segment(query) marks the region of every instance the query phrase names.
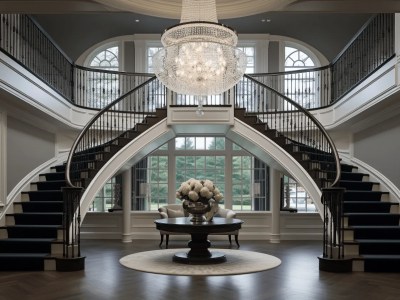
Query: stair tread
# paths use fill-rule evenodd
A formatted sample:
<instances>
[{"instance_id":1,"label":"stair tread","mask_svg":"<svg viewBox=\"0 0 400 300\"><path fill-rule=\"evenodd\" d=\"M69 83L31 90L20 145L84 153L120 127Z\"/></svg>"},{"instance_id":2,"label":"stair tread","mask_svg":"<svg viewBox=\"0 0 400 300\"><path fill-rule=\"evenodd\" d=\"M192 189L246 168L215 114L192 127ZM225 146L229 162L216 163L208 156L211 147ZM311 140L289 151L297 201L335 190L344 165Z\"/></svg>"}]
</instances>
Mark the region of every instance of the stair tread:
<instances>
[{"instance_id":1,"label":"stair tread","mask_svg":"<svg viewBox=\"0 0 400 300\"><path fill-rule=\"evenodd\" d=\"M379 200L375 201L343 201L344 205L345 203L364 204L377 204L375 203L382 204L388 204L399 205L399 203L398 202L390 201L382 201Z\"/></svg>"},{"instance_id":2,"label":"stair tread","mask_svg":"<svg viewBox=\"0 0 400 300\"><path fill-rule=\"evenodd\" d=\"M22 194L37 193L61 193L63 192L59 189L57 190L46 190L30 191L25 191L21 192Z\"/></svg>"},{"instance_id":3,"label":"stair tread","mask_svg":"<svg viewBox=\"0 0 400 300\"><path fill-rule=\"evenodd\" d=\"M2 257L6 258L19 257L45 257L49 256L49 253L32 253L28 252L24 253L10 253L4 252L6 253L0 253L0 258Z\"/></svg>"},{"instance_id":4,"label":"stair tread","mask_svg":"<svg viewBox=\"0 0 400 300\"><path fill-rule=\"evenodd\" d=\"M362 254L358 257L362 258L367 259L400 259L400 255L392 254Z\"/></svg>"},{"instance_id":5,"label":"stair tread","mask_svg":"<svg viewBox=\"0 0 400 300\"><path fill-rule=\"evenodd\" d=\"M27 203L42 204L58 203L64 203L64 201L17 201L13 203L16 204L22 204Z\"/></svg>"},{"instance_id":6,"label":"stair tread","mask_svg":"<svg viewBox=\"0 0 400 300\"><path fill-rule=\"evenodd\" d=\"M341 180L343 179L339 180L339 184L340 182L347 183L355 183L360 184L358 183L373 184L380 184L379 182L367 181L350 180Z\"/></svg>"},{"instance_id":7,"label":"stair tread","mask_svg":"<svg viewBox=\"0 0 400 300\"><path fill-rule=\"evenodd\" d=\"M398 213L388 213L372 212L352 212L350 213L344 213L344 216L355 215L372 215L370 216L377 215L390 215L399 216L400 214Z\"/></svg>"},{"instance_id":8,"label":"stair tread","mask_svg":"<svg viewBox=\"0 0 400 300\"><path fill-rule=\"evenodd\" d=\"M20 212L22 213L18 213L6 214L7 216L22 215L63 215L63 212Z\"/></svg>"},{"instance_id":9,"label":"stair tread","mask_svg":"<svg viewBox=\"0 0 400 300\"><path fill-rule=\"evenodd\" d=\"M14 242L51 242L57 239L53 238L3 238L5 239L0 239L0 243L1 241Z\"/></svg>"},{"instance_id":10,"label":"stair tread","mask_svg":"<svg viewBox=\"0 0 400 300\"><path fill-rule=\"evenodd\" d=\"M355 239L354 241L358 242L359 243L391 243L400 243L400 239Z\"/></svg>"},{"instance_id":11,"label":"stair tread","mask_svg":"<svg viewBox=\"0 0 400 300\"><path fill-rule=\"evenodd\" d=\"M48 229L55 228L63 228L63 226L61 225L56 225L58 224L52 225L46 225L34 224L30 225L22 224L18 224L14 225L0 226L0 229L15 228L50 228Z\"/></svg>"},{"instance_id":12,"label":"stair tread","mask_svg":"<svg viewBox=\"0 0 400 300\"><path fill-rule=\"evenodd\" d=\"M376 191L360 190L346 190L345 193L374 193L389 194L389 192L381 191Z\"/></svg>"},{"instance_id":13,"label":"stair tread","mask_svg":"<svg viewBox=\"0 0 400 300\"><path fill-rule=\"evenodd\" d=\"M353 226L349 226L346 228L344 229L392 229L396 228L400 229L400 225L351 225Z\"/></svg>"}]
</instances>

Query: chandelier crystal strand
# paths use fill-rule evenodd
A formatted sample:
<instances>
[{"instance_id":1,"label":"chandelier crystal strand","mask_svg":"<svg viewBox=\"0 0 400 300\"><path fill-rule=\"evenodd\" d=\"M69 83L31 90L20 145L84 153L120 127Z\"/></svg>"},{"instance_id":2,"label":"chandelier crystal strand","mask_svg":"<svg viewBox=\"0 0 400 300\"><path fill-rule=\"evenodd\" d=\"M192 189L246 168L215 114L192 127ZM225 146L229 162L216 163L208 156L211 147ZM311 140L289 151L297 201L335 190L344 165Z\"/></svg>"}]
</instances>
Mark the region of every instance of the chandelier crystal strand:
<instances>
[{"instance_id":1,"label":"chandelier crystal strand","mask_svg":"<svg viewBox=\"0 0 400 300\"><path fill-rule=\"evenodd\" d=\"M182 8L181 23L166 30L162 36L161 41L164 47L153 56L153 64L156 76L170 89L181 94L203 96L219 94L233 87L243 76L247 63L247 58L245 54L235 47L237 43L237 36L234 30L221 24L217 23L215 0L183 0Z\"/></svg>"}]
</instances>

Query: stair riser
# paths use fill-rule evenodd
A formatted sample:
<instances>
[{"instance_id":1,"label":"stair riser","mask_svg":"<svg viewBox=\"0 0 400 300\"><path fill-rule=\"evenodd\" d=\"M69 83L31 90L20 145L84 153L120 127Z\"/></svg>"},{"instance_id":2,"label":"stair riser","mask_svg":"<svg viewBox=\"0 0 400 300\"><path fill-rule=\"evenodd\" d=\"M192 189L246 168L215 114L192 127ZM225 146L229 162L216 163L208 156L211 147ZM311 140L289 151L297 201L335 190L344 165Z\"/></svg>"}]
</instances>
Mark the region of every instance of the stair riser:
<instances>
[{"instance_id":1,"label":"stair riser","mask_svg":"<svg viewBox=\"0 0 400 300\"><path fill-rule=\"evenodd\" d=\"M354 239L396 239L400 240L400 227L396 229L386 229L388 228L382 229L354 229L354 231L353 235Z\"/></svg>"},{"instance_id":2,"label":"stair riser","mask_svg":"<svg viewBox=\"0 0 400 300\"><path fill-rule=\"evenodd\" d=\"M359 181L361 181L366 180L366 178L368 177L361 173L348 173L345 172L341 173L341 180Z\"/></svg>"},{"instance_id":3,"label":"stair riser","mask_svg":"<svg viewBox=\"0 0 400 300\"><path fill-rule=\"evenodd\" d=\"M24 212L63 212L63 202L53 202L49 201L43 202L34 201L30 202L31 201L27 202L24 202L16 204L15 205L15 213Z\"/></svg>"},{"instance_id":4,"label":"stair riser","mask_svg":"<svg viewBox=\"0 0 400 300\"><path fill-rule=\"evenodd\" d=\"M393 205L390 204L392 203L378 202L372 202L371 200L371 203L354 203L348 204L350 203L344 203L343 205L343 209L344 213L357 212L368 212L385 213L396 212L398 211L397 206Z\"/></svg>"},{"instance_id":5,"label":"stair riser","mask_svg":"<svg viewBox=\"0 0 400 300\"><path fill-rule=\"evenodd\" d=\"M51 244L50 242L46 243L42 242L14 242L6 240L2 241L0 241L0 253L51 253Z\"/></svg>"},{"instance_id":6,"label":"stair riser","mask_svg":"<svg viewBox=\"0 0 400 300\"><path fill-rule=\"evenodd\" d=\"M340 181L339 183L339 187L343 187L347 189L345 190L357 190L370 191L374 190L374 191L378 190L378 185L375 185L371 182L361 182L363 181L357 182L346 182Z\"/></svg>"},{"instance_id":7,"label":"stair riser","mask_svg":"<svg viewBox=\"0 0 400 300\"><path fill-rule=\"evenodd\" d=\"M32 258L26 257L28 258L15 257L11 258L11 257L4 258L0 257L0 270L3 271L43 271L44 269L44 258Z\"/></svg>"},{"instance_id":8,"label":"stair riser","mask_svg":"<svg viewBox=\"0 0 400 300\"><path fill-rule=\"evenodd\" d=\"M344 224L345 222L345 226L370 225L394 226L399 226L399 216L397 215L389 216L391 215L387 215L385 216L355 216L345 217Z\"/></svg>"},{"instance_id":9,"label":"stair riser","mask_svg":"<svg viewBox=\"0 0 400 300\"><path fill-rule=\"evenodd\" d=\"M39 178L40 181L48 181L61 180L65 180L65 173L61 172L63 173L49 173L40 175Z\"/></svg>"},{"instance_id":10,"label":"stair riser","mask_svg":"<svg viewBox=\"0 0 400 300\"><path fill-rule=\"evenodd\" d=\"M369 259L364 261L364 271L369 272L393 272L398 273L400 269L400 259Z\"/></svg>"},{"instance_id":11,"label":"stair riser","mask_svg":"<svg viewBox=\"0 0 400 300\"><path fill-rule=\"evenodd\" d=\"M347 192L347 190L344 194L344 201L383 201L387 200L388 196L387 194L384 194L380 192L374 192L376 191L370 192Z\"/></svg>"},{"instance_id":12,"label":"stair riser","mask_svg":"<svg viewBox=\"0 0 400 300\"><path fill-rule=\"evenodd\" d=\"M23 192L21 195L21 201L62 201L62 192L60 191L54 191L49 192L45 191L39 191L35 192Z\"/></svg>"},{"instance_id":13,"label":"stair riser","mask_svg":"<svg viewBox=\"0 0 400 300\"><path fill-rule=\"evenodd\" d=\"M15 223L13 224L22 225L33 225L31 224L40 225L62 225L62 216L61 214L53 215L33 215L22 214L18 215L14 216Z\"/></svg>"},{"instance_id":14,"label":"stair riser","mask_svg":"<svg viewBox=\"0 0 400 300\"><path fill-rule=\"evenodd\" d=\"M400 243L374 243L368 244L362 243L360 244L359 245L359 252L362 256L362 254L366 254L395 255L400 253Z\"/></svg>"},{"instance_id":15,"label":"stair riser","mask_svg":"<svg viewBox=\"0 0 400 300\"><path fill-rule=\"evenodd\" d=\"M62 239L63 234L61 229L37 228L18 228L8 227L6 231L6 233L5 237L12 238L47 238Z\"/></svg>"}]
</instances>

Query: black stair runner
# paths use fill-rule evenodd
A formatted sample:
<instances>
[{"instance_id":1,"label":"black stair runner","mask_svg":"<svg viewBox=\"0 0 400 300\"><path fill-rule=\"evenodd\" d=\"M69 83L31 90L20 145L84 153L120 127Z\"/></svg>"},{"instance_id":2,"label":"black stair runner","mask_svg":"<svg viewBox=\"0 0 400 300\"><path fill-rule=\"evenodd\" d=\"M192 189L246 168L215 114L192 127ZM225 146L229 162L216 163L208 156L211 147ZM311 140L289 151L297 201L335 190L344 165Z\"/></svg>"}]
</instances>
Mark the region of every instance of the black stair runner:
<instances>
[{"instance_id":1,"label":"black stair runner","mask_svg":"<svg viewBox=\"0 0 400 300\"><path fill-rule=\"evenodd\" d=\"M6 215L7 221L7 225L0 228L2 237L0 240L0 271L37 271L45 269L45 259L49 260L61 254L61 250L57 253L52 253L52 246L57 244L61 247L63 205L61 187L65 186L63 166L53 168L54 173L43 174L40 176L43 181L32 183L32 191L22 193L21 198L22 202L14 202L14 213Z\"/></svg>"},{"instance_id":2,"label":"black stair runner","mask_svg":"<svg viewBox=\"0 0 400 300\"><path fill-rule=\"evenodd\" d=\"M345 221L345 247L358 246L358 253L350 255L356 260L361 260L364 264L364 271L373 272L400 272L400 224L399 203L387 201L388 193L379 191L379 184L368 180L368 174L357 172L357 168L352 165L341 163L341 179L338 186L345 188L343 208ZM262 133L279 145L297 160L308 172L320 188L328 187L335 177L333 157L329 154L315 149L309 146L298 143L287 138L275 130L268 129L266 125L259 122L256 116L252 115L247 116L244 109L235 109L235 116Z\"/></svg>"},{"instance_id":3,"label":"black stair runner","mask_svg":"<svg viewBox=\"0 0 400 300\"><path fill-rule=\"evenodd\" d=\"M156 109L155 115L146 116L142 122L136 124L134 128L123 133L119 136L108 142L101 145L84 150L74 154L71 163L71 181L75 186L84 188L88 186L90 182L101 168L105 165L108 160L112 158L115 154L131 141L160 121L167 116L167 109Z\"/></svg>"},{"instance_id":4,"label":"black stair runner","mask_svg":"<svg viewBox=\"0 0 400 300\"><path fill-rule=\"evenodd\" d=\"M22 193L21 197L22 201L14 203L14 213L7 215L7 225L0 228L0 271L37 271L45 269L45 261L63 253L52 253L52 245L62 243L63 201L61 188L66 186L65 175L65 164L51 168L53 172L40 175L40 181L31 184L31 191ZM82 187L86 187L102 166L125 145L159 121L166 117L166 110L162 109L157 111L155 116L146 117L143 123L138 123L133 129L122 134L117 138L101 146L96 147L77 154L74 163L75 170L79 175L75 182Z\"/></svg>"}]
</instances>

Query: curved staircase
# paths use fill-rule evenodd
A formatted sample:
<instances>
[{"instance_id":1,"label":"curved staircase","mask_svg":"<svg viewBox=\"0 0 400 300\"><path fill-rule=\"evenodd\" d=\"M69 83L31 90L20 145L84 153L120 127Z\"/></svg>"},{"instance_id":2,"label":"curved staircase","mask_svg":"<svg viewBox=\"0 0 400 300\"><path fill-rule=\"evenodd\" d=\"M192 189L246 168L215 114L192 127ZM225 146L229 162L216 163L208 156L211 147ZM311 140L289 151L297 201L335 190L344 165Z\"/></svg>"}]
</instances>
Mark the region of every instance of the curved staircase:
<instances>
[{"instance_id":1,"label":"curved staircase","mask_svg":"<svg viewBox=\"0 0 400 300\"><path fill-rule=\"evenodd\" d=\"M31 183L31 191L22 192L20 202L14 202L14 213L6 215L6 226L0 227L0 271L32 271L55 270L65 271L65 266L58 259L63 257L63 232L64 202L62 188L68 187L65 177L66 164L52 167L52 172L39 175L40 181ZM75 177L74 183L83 188L88 186L91 180L106 162L118 152L125 145L152 126L166 117L166 109L157 109L155 114L146 116L132 128L111 141L81 152L77 152L74 161L74 170L81 178Z\"/></svg>"},{"instance_id":2,"label":"curved staircase","mask_svg":"<svg viewBox=\"0 0 400 300\"><path fill-rule=\"evenodd\" d=\"M389 201L389 193L379 191L379 183L368 181L369 174L357 172L357 167L349 164L340 163L341 171L340 179L336 186L344 188L343 213L344 259L352 259L351 270L356 271L379 272L400 272L400 217L399 202ZM299 162L315 181L321 189L328 187L332 184L336 174L334 170L334 159L331 153L316 149L306 144L297 142L287 137L276 129L272 129L252 113L246 114L245 109L235 109L235 116L250 126L259 131L279 145Z\"/></svg>"}]
</instances>

